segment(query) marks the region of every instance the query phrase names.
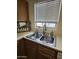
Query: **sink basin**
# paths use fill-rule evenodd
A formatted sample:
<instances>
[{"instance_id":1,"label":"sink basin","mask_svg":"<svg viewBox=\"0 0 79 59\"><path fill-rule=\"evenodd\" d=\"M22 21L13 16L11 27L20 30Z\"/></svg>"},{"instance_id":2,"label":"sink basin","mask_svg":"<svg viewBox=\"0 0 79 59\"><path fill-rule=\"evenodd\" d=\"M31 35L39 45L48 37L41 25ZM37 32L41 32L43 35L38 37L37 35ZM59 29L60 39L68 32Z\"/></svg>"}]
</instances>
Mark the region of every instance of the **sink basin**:
<instances>
[{"instance_id":1,"label":"sink basin","mask_svg":"<svg viewBox=\"0 0 79 59\"><path fill-rule=\"evenodd\" d=\"M44 41L48 43L53 43L54 42L54 38L52 37L47 37L41 36L43 37L39 39L42 41Z\"/></svg>"},{"instance_id":2,"label":"sink basin","mask_svg":"<svg viewBox=\"0 0 79 59\"><path fill-rule=\"evenodd\" d=\"M25 37L27 37L27 38L35 40L33 39L40 39L43 35L40 33L34 33Z\"/></svg>"}]
</instances>

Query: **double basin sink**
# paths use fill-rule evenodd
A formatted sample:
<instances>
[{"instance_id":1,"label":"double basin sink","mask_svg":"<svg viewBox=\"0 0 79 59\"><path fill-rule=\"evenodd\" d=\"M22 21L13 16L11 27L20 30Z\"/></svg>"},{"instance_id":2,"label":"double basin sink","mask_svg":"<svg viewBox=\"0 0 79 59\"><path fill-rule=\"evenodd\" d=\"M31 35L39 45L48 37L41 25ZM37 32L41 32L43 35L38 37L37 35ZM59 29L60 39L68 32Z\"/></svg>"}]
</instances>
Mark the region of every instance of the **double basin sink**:
<instances>
[{"instance_id":1,"label":"double basin sink","mask_svg":"<svg viewBox=\"0 0 79 59\"><path fill-rule=\"evenodd\" d=\"M36 40L43 41L47 43L54 43L54 39L55 40L53 37L46 37L41 33L36 32L27 36L26 37L32 40Z\"/></svg>"}]
</instances>

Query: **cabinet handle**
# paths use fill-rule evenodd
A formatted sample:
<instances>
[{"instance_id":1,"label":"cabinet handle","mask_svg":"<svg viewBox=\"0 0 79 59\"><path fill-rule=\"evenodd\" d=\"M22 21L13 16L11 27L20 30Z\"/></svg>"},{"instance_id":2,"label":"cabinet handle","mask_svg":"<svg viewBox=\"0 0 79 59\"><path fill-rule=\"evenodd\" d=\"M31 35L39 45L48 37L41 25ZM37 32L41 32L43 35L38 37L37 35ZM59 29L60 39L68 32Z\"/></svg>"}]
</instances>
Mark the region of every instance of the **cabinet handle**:
<instances>
[{"instance_id":1,"label":"cabinet handle","mask_svg":"<svg viewBox=\"0 0 79 59\"><path fill-rule=\"evenodd\" d=\"M27 58L27 56L17 56L17 58Z\"/></svg>"}]
</instances>

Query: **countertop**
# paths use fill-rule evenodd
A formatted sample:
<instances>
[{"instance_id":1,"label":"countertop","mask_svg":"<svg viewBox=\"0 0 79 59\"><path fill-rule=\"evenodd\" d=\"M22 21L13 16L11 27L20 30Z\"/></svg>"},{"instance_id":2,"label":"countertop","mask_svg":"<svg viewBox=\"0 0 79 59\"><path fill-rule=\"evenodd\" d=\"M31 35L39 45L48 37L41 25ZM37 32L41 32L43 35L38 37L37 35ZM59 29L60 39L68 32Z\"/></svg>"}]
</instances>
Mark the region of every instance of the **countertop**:
<instances>
[{"instance_id":1,"label":"countertop","mask_svg":"<svg viewBox=\"0 0 79 59\"><path fill-rule=\"evenodd\" d=\"M39 40L35 41L37 40L30 40L36 42L40 44L45 45L49 47L57 50L62 52L62 38L58 37L57 36L55 42L56 40L56 46L54 48L52 44L50 44L38 41ZM17 40L18 40L24 37L25 39L25 36L29 35L35 32L30 31L32 32L25 32L17 33Z\"/></svg>"}]
</instances>

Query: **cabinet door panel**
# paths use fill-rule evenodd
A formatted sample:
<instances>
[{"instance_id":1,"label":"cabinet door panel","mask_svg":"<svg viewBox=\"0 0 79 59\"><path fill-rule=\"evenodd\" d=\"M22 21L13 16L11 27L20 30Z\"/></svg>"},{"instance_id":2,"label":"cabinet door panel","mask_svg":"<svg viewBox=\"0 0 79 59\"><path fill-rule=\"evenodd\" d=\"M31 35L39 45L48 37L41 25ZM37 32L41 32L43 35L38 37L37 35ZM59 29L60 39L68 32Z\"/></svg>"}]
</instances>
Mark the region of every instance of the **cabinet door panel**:
<instances>
[{"instance_id":1,"label":"cabinet door panel","mask_svg":"<svg viewBox=\"0 0 79 59\"><path fill-rule=\"evenodd\" d=\"M39 51L40 51L44 53L48 54L52 56L56 56L56 52L57 53L55 50L51 49L48 48L43 46L39 45L39 49L38 47Z\"/></svg>"},{"instance_id":2,"label":"cabinet door panel","mask_svg":"<svg viewBox=\"0 0 79 59\"><path fill-rule=\"evenodd\" d=\"M52 56L49 55L41 52L39 50L38 54L37 59L53 59Z\"/></svg>"},{"instance_id":3,"label":"cabinet door panel","mask_svg":"<svg viewBox=\"0 0 79 59\"><path fill-rule=\"evenodd\" d=\"M25 53L24 46L17 46L17 56L25 56Z\"/></svg>"},{"instance_id":4,"label":"cabinet door panel","mask_svg":"<svg viewBox=\"0 0 79 59\"><path fill-rule=\"evenodd\" d=\"M25 51L27 58L28 59L36 59L36 48L32 48L32 47L27 46L25 47Z\"/></svg>"},{"instance_id":5,"label":"cabinet door panel","mask_svg":"<svg viewBox=\"0 0 79 59\"><path fill-rule=\"evenodd\" d=\"M17 0L17 21L28 21L29 20L29 16L28 11L29 13L28 8L28 2L25 0Z\"/></svg>"}]
</instances>

